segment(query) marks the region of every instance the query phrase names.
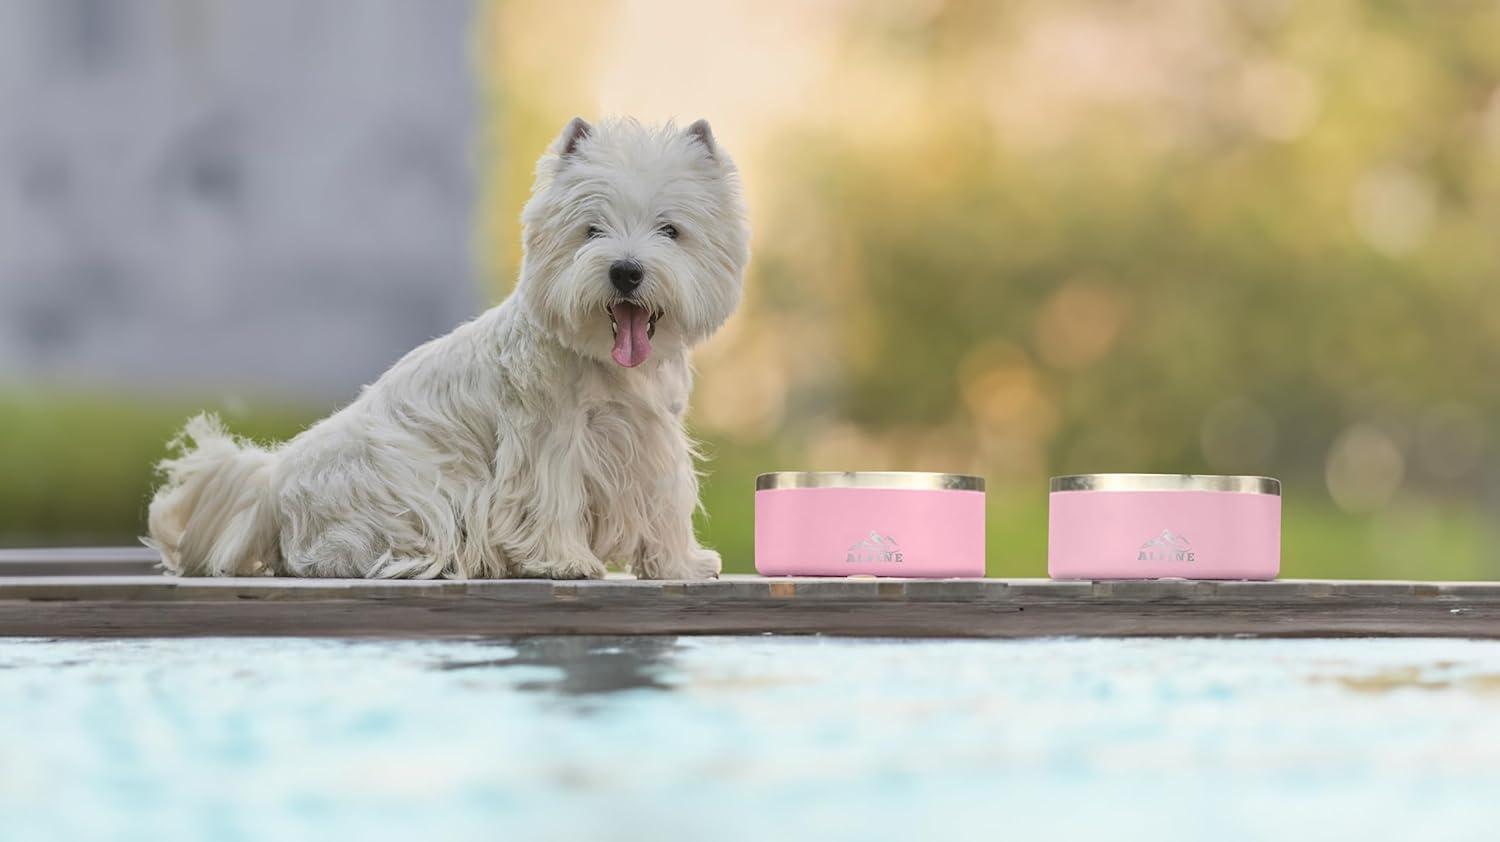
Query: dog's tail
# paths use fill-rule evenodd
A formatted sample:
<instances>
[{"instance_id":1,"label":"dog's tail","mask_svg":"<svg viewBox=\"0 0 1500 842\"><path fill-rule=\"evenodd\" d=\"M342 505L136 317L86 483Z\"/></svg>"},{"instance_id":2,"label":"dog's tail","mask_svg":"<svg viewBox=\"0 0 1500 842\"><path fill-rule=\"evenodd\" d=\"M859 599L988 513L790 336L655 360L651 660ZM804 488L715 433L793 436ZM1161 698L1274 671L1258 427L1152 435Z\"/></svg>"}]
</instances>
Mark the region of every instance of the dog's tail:
<instances>
[{"instance_id":1,"label":"dog's tail","mask_svg":"<svg viewBox=\"0 0 1500 842\"><path fill-rule=\"evenodd\" d=\"M148 535L142 542L160 551L166 571L184 576L247 576L273 574L282 570L277 524L274 512L272 474L277 458L273 452L229 435L217 417L206 413L193 418L168 446L175 453L157 466L164 480L153 496L148 512Z\"/></svg>"}]
</instances>

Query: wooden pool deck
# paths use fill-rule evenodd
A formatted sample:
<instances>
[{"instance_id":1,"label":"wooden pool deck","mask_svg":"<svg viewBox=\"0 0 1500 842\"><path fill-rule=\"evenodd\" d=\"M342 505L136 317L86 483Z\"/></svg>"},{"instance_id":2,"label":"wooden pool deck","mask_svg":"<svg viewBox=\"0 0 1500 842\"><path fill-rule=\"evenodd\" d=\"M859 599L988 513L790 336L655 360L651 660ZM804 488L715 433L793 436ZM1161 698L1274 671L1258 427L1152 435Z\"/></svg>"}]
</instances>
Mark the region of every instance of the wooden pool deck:
<instances>
[{"instance_id":1,"label":"wooden pool deck","mask_svg":"<svg viewBox=\"0 0 1500 842\"><path fill-rule=\"evenodd\" d=\"M771 578L737 575L709 581L640 581L625 577L573 582L533 580L409 581L273 579L181 579L153 573L153 556L139 549L78 551L0 551L0 636L71 637L223 636L465 637L546 634L810 634L913 637L1166 636L1441 636L1500 638L1500 583L1298 580L1267 582L1098 582L1025 579L942 580Z\"/></svg>"}]
</instances>

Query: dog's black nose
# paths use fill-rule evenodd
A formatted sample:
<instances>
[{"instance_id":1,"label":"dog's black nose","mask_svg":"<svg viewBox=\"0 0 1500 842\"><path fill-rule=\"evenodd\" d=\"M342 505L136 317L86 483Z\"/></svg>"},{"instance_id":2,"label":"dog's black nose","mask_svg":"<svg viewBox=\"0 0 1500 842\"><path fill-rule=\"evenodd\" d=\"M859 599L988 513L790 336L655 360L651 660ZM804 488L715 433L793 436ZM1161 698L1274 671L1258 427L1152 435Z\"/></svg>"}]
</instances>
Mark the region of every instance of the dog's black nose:
<instances>
[{"instance_id":1,"label":"dog's black nose","mask_svg":"<svg viewBox=\"0 0 1500 842\"><path fill-rule=\"evenodd\" d=\"M620 260L612 263L609 270L609 277L614 287L621 292L627 294L631 293L641 284L643 277L643 268L640 263L633 260Z\"/></svg>"}]
</instances>

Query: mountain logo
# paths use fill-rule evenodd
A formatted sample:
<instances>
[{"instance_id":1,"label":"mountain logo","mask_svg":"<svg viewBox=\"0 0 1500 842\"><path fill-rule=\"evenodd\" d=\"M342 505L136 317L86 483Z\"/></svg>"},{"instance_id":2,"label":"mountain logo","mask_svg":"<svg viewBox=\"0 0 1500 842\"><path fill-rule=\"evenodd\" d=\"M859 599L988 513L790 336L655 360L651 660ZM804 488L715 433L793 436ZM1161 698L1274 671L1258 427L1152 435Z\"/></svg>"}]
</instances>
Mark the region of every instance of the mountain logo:
<instances>
[{"instance_id":1,"label":"mountain logo","mask_svg":"<svg viewBox=\"0 0 1500 842\"><path fill-rule=\"evenodd\" d=\"M855 564L882 563L901 563L904 559L903 552L894 538L888 535L884 536L872 530L867 537L849 547L847 554L846 563Z\"/></svg>"},{"instance_id":2,"label":"mountain logo","mask_svg":"<svg viewBox=\"0 0 1500 842\"><path fill-rule=\"evenodd\" d=\"M1170 561L1191 563L1196 561L1196 555L1189 540L1184 536L1174 533L1168 529L1164 529L1161 534L1146 541L1139 547L1137 561Z\"/></svg>"}]
</instances>

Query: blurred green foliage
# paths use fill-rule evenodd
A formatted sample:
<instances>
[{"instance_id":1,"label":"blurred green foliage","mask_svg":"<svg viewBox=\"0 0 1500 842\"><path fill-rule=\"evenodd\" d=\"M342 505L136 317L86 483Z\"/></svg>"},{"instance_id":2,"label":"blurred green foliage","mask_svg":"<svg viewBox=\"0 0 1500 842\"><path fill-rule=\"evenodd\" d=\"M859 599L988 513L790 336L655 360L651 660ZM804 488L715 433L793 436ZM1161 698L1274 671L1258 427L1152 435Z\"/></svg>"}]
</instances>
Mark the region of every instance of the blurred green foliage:
<instances>
[{"instance_id":1,"label":"blurred green foliage","mask_svg":"<svg viewBox=\"0 0 1500 842\"><path fill-rule=\"evenodd\" d=\"M216 401L199 404L181 398L166 403L120 395L59 392L0 393L0 546L29 546L133 543L144 531L144 514L154 482L154 465L166 455L166 446L189 416L205 409L217 409L237 434L258 440L277 440L293 435L313 417L311 409L294 410L276 406L275 402L258 403L252 412L234 411Z\"/></svg>"}]
</instances>

